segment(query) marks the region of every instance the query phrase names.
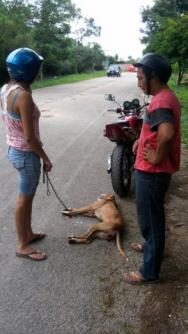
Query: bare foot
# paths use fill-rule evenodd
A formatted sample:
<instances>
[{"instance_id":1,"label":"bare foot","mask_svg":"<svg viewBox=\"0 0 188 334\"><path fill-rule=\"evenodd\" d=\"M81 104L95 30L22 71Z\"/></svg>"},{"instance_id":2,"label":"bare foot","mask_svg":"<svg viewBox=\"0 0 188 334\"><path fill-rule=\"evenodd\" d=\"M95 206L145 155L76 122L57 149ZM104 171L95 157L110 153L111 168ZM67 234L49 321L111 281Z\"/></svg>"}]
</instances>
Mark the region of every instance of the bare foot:
<instances>
[{"instance_id":1,"label":"bare foot","mask_svg":"<svg viewBox=\"0 0 188 334\"><path fill-rule=\"evenodd\" d=\"M125 282L131 284L136 285L146 283L155 283L159 282L159 279L150 280L146 280L139 271L132 271L130 272L124 273L123 275Z\"/></svg>"},{"instance_id":2,"label":"bare foot","mask_svg":"<svg viewBox=\"0 0 188 334\"><path fill-rule=\"evenodd\" d=\"M124 278L124 279L127 283L134 284L142 283L146 281L139 271L131 271L133 272L128 272L123 274Z\"/></svg>"},{"instance_id":3,"label":"bare foot","mask_svg":"<svg viewBox=\"0 0 188 334\"><path fill-rule=\"evenodd\" d=\"M33 243L41 240L47 235L45 233L32 233L29 237L28 243Z\"/></svg>"}]
</instances>

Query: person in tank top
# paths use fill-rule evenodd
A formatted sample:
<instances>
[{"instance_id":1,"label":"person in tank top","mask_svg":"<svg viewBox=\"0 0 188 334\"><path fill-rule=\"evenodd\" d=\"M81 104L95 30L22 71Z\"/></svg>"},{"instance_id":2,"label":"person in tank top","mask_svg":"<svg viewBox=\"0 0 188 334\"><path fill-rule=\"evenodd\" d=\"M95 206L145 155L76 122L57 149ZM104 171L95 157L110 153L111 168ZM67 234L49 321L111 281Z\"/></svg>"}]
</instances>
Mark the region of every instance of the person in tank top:
<instances>
[{"instance_id":1,"label":"person in tank top","mask_svg":"<svg viewBox=\"0 0 188 334\"><path fill-rule=\"evenodd\" d=\"M33 201L39 181L41 169L41 160L46 173L52 170L52 164L47 154L44 149L40 138L39 125L40 112L32 98L31 84L37 76L41 66L43 58L33 50L28 48L20 48L11 52L6 59L6 66L10 77L10 81L2 87L0 96L1 100L1 109L6 131L6 137L8 148L8 158L18 173L19 179L19 188L15 211L15 219L17 238L16 256L25 258L36 261L46 260L47 254L37 249L32 245L35 241L39 241L45 237L45 233L38 233L33 231L31 222Z\"/></svg>"}]
</instances>

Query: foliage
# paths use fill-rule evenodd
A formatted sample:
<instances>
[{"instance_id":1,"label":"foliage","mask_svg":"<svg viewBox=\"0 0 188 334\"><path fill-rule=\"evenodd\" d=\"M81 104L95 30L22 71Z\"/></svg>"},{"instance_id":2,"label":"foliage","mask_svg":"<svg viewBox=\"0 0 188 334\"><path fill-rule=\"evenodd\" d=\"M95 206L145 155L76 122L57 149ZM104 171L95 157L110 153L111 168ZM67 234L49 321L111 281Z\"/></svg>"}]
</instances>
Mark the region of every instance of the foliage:
<instances>
[{"instance_id":1,"label":"foliage","mask_svg":"<svg viewBox=\"0 0 188 334\"><path fill-rule=\"evenodd\" d=\"M4 63L6 57L9 52L21 45L28 46L33 45L31 33L30 23L32 19L32 13L29 6L27 8L21 0L8 1L4 1L0 0L0 32L1 30L0 39L0 67L1 79L7 76Z\"/></svg>"},{"instance_id":2,"label":"foliage","mask_svg":"<svg viewBox=\"0 0 188 334\"><path fill-rule=\"evenodd\" d=\"M5 69L5 60L7 55L14 49L21 47L27 47L32 48L41 54L44 58L43 72L44 76L50 76L89 71L96 69L101 69L104 58L104 52L98 44L89 44L85 46L81 43L85 37L95 36L99 36L101 28L96 25L93 18L84 18L84 25L82 28L82 37L78 36L76 40L71 37L71 24L76 19L78 20L82 18L80 10L69 0L39 0L34 2L33 0L28 1L18 0L0 0L0 29L1 33L0 40L0 79L1 83L5 81L7 77L7 73Z\"/></svg>"},{"instance_id":3,"label":"foliage","mask_svg":"<svg viewBox=\"0 0 188 334\"><path fill-rule=\"evenodd\" d=\"M188 96L187 91L188 87L188 83L182 84L181 86L177 86L176 83L177 78L176 77L175 75L172 75L171 80L170 78L169 86L174 90L180 101L182 109L181 107L181 112L182 110L181 119L181 126L182 136L182 140L186 147L188 148Z\"/></svg>"},{"instance_id":4,"label":"foliage","mask_svg":"<svg viewBox=\"0 0 188 334\"><path fill-rule=\"evenodd\" d=\"M104 59L104 53L100 46L98 44L94 44L93 47L84 46L80 43L75 43L72 47L70 56L74 65L74 72L77 73L84 72L87 67L88 72L89 71L98 70L102 69L102 63Z\"/></svg>"},{"instance_id":5,"label":"foliage","mask_svg":"<svg viewBox=\"0 0 188 334\"><path fill-rule=\"evenodd\" d=\"M101 32L101 27L95 25L95 22L93 18L84 18L84 22L85 26L80 28L81 29L77 30L77 38L79 42L83 42L84 39L89 37L93 35L97 37L99 37Z\"/></svg>"},{"instance_id":6,"label":"foliage","mask_svg":"<svg viewBox=\"0 0 188 334\"><path fill-rule=\"evenodd\" d=\"M68 53L68 49L70 44L70 40L67 37L70 32L70 20L76 16L76 11L74 6L72 6L70 0L40 0L39 5L35 9L36 20L35 24L33 28L33 35L35 43L35 48L44 56L45 62L44 73L48 75L51 73L56 74L60 74L62 71L62 66L63 60L66 60Z\"/></svg>"},{"instance_id":7,"label":"foliage","mask_svg":"<svg viewBox=\"0 0 188 334\"><path fill-rule=\"evenodd\" d=\"M181 81L187 64L188 54L188 42L187 44L188 36L188 1L180 0L155 0L154 5L152 8L146 7L142 12L142 20L146 25L146 29L141 31L144 35L141 41L146 44L145 53L150 51L161 53L165 55L170 59L172 63L177 62L178 66L179 73L178 78L178 85Z\"/></svg>"}]
</instances>

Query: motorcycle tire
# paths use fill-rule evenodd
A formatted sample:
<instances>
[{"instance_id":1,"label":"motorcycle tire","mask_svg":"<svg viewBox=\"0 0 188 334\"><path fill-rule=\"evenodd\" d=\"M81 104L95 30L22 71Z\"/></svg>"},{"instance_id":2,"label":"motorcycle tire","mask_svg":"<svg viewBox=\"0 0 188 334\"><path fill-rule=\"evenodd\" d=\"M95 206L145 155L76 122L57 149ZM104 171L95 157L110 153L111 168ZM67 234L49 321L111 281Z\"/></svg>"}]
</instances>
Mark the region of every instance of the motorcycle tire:
<instances>
[{"instance_id":1,"label":"motorcycle tire","mask_svg":"<svg viewBox=\"0 0 188 334\"><path fill-rule=\"evenodd\" d=\"M130 163L129 151L128 148L122 145L117 145L114 149L112 153L111 162L111 178L112 186L116 194L120 197L125 197L130 191L131 180Z\"/></svg>"}]
</instances>

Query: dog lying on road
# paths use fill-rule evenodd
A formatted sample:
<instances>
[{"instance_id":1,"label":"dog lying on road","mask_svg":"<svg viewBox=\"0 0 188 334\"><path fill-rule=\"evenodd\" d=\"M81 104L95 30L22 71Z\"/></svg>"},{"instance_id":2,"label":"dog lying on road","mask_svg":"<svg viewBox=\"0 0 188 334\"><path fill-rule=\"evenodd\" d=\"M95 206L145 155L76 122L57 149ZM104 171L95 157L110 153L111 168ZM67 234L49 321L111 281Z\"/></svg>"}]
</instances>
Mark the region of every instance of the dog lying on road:
<instances>
[{"instance_id":1,"label":"dog lying on road","mask_svg":"<svg viewBox=\"0 0 188 334\"><path fill-rule=\"evenodd\" d=\"M122 247L120 241L120 231L123 226L123 219L119 211L113 195L109 194L101 194L99 198L94 202L86 206L79 208L67 210L62 211L62 214L70 216L77 215L86 215L97 217L102 223L97 223L92 225L89 229L86 234L81 235L77 236L70 236L68 239L69 243L90 243L95 237L103 239L110 240L116 238L116 244L120 254L128 260Z\"/></svg>"}]
</instances>

